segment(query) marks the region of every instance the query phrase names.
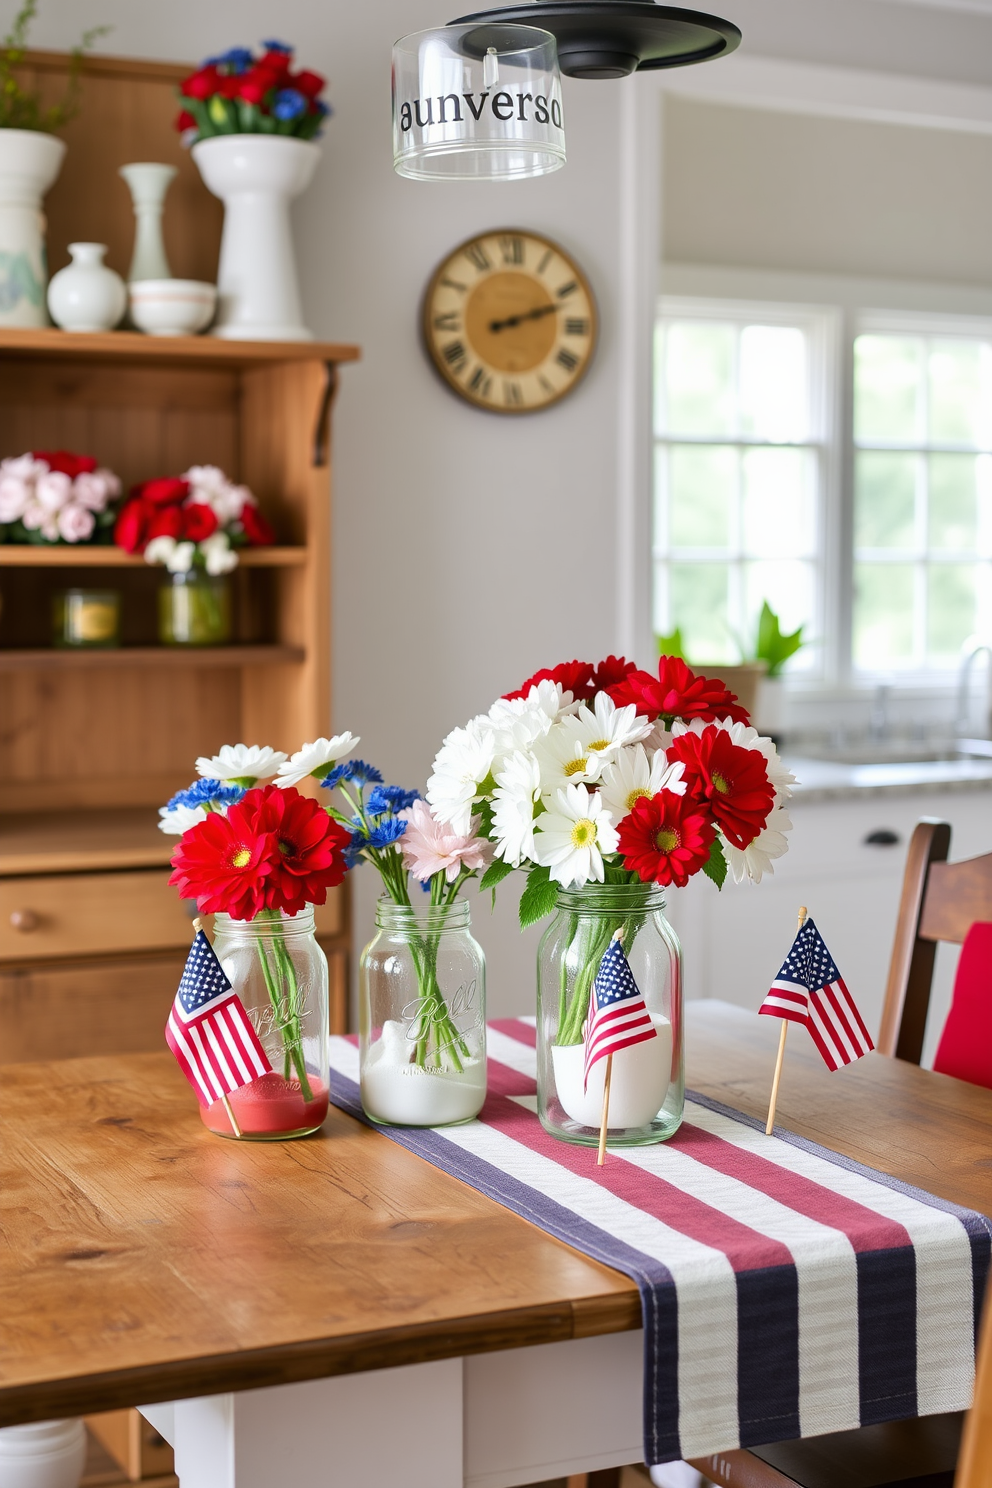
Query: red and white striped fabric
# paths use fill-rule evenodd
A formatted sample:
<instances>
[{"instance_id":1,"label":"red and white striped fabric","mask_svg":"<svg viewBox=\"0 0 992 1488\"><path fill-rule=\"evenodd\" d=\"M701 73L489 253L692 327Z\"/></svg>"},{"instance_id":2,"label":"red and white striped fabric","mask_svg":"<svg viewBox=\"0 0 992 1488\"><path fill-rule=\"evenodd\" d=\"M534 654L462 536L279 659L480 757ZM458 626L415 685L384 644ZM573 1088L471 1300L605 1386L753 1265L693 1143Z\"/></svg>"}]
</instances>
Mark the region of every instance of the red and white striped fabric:
<instances>
[{"instance_id":1,"label":"red and white striped fabric","mask_svg":"<svg viewBox=\"0 0 992 1488\"><path fill-rule=\"evenodd\" d=\"M207 1107L273 1069L240 999L235 993L203 931L198 931L190 951L165 1031L166 1042L203 1107Z\"/></svg>"},{"instance_id":2,"label":"red and white striped fabric","mask_svg":"<svg viewBox=\"0 0 992 1488\"><path fill-rule=\"evenodd\" d=\"M871 1052L874 1045L858 1009L813 921L806 918L795 939L788 955L758 1012L802 1024L807 1028L828 1069L835 1070Z\"/></svg>"},{"instance_id":3,"label":"red and white striped fabric","mask_svg":"<svg viewBox=\"0 0 992 1488\"><path fill-rule=\"evenodd\" d=\"M784 1132L766 1137L762 1123L691 1093L681 1129L665 1144L613 1149L604 1167L596 1165L596 1149L559 1142L542 1128L536 1114L536 1027L531 1018L489 1024L488 1096L478 1121L433 1130L379 1126L378 1131L574 1247L636 1279L643 1299L645 1376L645 1461L653 1463L967 1407L973 1387L975 1319L989 1262L991 1222ZM361 1120L358 1050L353 1039L330 1039L331 1099Z\"/></svg>"}]
</instances>

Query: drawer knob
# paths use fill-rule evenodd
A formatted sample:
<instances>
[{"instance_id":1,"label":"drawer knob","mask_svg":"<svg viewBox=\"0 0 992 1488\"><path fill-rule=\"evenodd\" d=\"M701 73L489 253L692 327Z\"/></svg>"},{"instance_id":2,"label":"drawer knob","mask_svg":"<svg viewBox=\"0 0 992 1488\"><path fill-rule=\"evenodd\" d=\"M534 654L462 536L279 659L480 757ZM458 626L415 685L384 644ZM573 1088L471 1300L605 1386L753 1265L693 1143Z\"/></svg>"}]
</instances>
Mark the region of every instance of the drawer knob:
<instances>
[{"instance_id":1,"label":"drawer knob","mask_svg":"<svg viewBox=\"0 0 992 1488\"><path fill-rule=\"evenodd\" d=\"M867 834L863 840L865 846L890 847L899 845L901 841L900 834L891 829L879 828Z\"/></svg>"},{"instance_id":2,"label":"drawer knob","mask_svg":"<svg viewBox=\"0 0 992 1488\"><path fill-rule=\"evenodd\" d=\"M10 924L14 930L24 933L32 931L38 926L38 916L32 909L19 909L10 913Z\"/></svg>"}]
</instances>

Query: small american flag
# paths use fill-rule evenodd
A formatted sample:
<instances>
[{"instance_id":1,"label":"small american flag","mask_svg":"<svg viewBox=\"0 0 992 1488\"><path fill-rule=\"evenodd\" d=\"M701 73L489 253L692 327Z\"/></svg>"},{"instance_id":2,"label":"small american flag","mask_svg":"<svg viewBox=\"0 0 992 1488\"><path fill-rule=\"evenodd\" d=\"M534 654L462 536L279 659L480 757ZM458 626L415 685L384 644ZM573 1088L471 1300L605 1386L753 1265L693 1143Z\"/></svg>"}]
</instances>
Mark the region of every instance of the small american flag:
<instances>
[{"instance_id":1,"label":"small american flag","mask_svg":"<svg viewBox=\"0 0 992 1488\"><path fill-rule=\"evenodd\" d=\"M619 939L615 937L601 959L592 991L590 1012L585 1031L584 1090L587 1086L590 1072L596 1062L625 1048L657 1037L657 1033L635 980Z\"/></svg>"},{"instance_id":2,"label":"small american flag","mask_svg":"<svg viewBox=\"0 0 992 1488\"><path fill-rule=\"evenodd\" d=\"M758 1012L805 1025L827 1066L835 1070L865 1055L875 1047L855 1003L813 921L808 918L799 931L787 957Z\"/></svg>"},{"instance_id":3,"label":"small american flag","mask_svg":"<svg viewBox=\"0 0 992 1488\"><path fill-rule=\"evenodd\" d=\"M193 941L166 1028L166 1041L202 1106L206 1107L272 1070L271 1065L238 995L234 992L205 934L199 929Z\"/></svg>"}]
</instances>

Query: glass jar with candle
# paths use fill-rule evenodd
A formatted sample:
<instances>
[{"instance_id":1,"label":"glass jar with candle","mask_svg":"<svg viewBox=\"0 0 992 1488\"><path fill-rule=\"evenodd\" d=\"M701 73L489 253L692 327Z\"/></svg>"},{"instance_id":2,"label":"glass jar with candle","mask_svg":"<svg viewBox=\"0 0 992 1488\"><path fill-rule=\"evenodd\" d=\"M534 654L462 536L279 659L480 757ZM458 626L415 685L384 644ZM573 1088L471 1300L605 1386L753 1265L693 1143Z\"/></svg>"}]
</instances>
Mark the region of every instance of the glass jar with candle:
<instances>
[{"instance_id":1,"label":"glass jar with candle","mask_svg":"<svg viewBox=\"0 0 992 1488\"><path fill-rule=\"evenodd\" d=\"M171 573L159 593L159 633L162 644L181 646L213 646L228 643L231 633L231 607L230 582L227 575L210 575L203 569L194 567L186 571Z\"/></svg>"},{"instance_id":2,"label":"glass jar with candle","mask_svg":"<svg viewBox=\"0 0 992 1488\"><path fill-rule=\"evenodd\" d=\"M69 589L55 595L53 601L53 639L56 647L101 648L117 647L120 643L120 619L121 597L119 592L111 590L81 589Z\"/></svg>"}]
</instances>

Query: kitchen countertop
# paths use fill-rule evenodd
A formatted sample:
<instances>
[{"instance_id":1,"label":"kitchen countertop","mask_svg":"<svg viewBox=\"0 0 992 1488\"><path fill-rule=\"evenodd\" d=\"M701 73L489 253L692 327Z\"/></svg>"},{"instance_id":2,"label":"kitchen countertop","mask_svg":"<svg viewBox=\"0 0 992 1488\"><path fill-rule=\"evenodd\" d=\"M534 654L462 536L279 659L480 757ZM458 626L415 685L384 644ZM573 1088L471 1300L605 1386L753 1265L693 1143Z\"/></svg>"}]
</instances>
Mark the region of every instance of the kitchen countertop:
<instances>
[{"instance_id":1,"label":"kitchen countertop","mask_svg":"<svg viewBox=\"0 0 992 1488\"><path fill-rule=\"evenodd\" d=\"M783 757L784 763L797 777L793 798L795 804L832 800L907 794L924 790L930 792L960 792L992 789L992 758L973 758L857 763L841 759L827 760L786 753Z\"/></svg>"}]
</instances>

